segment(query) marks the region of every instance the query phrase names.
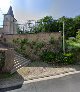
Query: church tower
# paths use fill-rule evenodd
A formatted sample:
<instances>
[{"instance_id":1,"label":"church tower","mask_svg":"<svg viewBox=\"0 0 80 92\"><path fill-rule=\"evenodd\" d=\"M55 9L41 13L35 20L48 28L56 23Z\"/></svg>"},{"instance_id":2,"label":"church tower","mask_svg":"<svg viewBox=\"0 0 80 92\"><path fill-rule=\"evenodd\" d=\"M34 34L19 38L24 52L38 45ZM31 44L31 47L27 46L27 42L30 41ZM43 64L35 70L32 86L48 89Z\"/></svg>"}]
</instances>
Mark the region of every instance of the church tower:
<instances>
[{"instance_id":1,"label":"church tower","mask_svg":"<svg viewBox=\"0 0 80 92\"><path fill-rule=\"evenodd\" d=\"M13 11L11 5L7 13L8 14L4 14L3 27L3 33L6 34L17 34L17 21L14 17Z\"/></svg>"}]
</instances>

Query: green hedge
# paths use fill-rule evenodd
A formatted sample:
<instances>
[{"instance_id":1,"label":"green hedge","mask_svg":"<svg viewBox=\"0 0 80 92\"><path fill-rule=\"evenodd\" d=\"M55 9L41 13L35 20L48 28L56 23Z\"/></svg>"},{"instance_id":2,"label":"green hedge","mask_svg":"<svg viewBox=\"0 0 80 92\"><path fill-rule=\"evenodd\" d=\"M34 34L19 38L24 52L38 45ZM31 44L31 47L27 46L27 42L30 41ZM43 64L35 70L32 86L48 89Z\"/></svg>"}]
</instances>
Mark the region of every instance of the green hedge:
<instances>
[{"instance_id":1,"label":"green hedge","mask_svg":"<svg viewBox=\"0 0 80 92\"><path fill-rule=\"evenodd\" d=\"M41 60L43 60L45 62L52 64L74 64L75 63L74 60L74 54L70 53L62 54L64 53L56 53L48 51L43 51L41 55L39 56L41 56Z\"/></svg>"}]
</instances>

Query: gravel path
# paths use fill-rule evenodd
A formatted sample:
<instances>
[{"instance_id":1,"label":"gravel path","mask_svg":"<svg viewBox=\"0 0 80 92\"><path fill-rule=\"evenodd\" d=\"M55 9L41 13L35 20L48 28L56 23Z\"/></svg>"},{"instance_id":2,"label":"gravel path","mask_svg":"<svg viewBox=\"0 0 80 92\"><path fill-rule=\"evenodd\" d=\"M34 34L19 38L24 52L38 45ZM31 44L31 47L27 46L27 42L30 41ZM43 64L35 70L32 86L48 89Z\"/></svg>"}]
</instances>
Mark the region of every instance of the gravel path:
<instances>
[{"instance_id":1,"label":"gravel path","mask_svg":"<svg viewBox=\"0 0 80 92\"><path fill-rule=\"evenodd\" d=\"M53 76L51 75L55 76L55 75L69 72L73 72L77 70L80 70L80 66L75 66L77 65L71 66L65 66L61 67L57 66L58 67L48 65L48 64L41 62L35 62L30 65L26 67L24 67L21 69L17 71L25 80L37 78L48 76Z\"/></svg>"}]
</instances>

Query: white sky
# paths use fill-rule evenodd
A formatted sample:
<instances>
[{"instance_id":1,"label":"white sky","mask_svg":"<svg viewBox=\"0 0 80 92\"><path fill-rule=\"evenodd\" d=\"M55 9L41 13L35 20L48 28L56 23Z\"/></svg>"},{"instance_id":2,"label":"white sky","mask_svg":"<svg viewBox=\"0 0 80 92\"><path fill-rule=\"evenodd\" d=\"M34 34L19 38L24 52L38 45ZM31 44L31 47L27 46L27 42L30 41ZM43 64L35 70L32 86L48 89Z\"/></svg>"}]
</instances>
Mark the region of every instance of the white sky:
<instances>
[{"instance_id":1,"label":"white sky","mask_svg":"<svg viewBox=\"0 0 80 92\"><path fill-rule=\"evenodd\" d=\"M6 14L10 6L10 0L0 0L0 25L2 25L3 18L3 14Z\"/></svg>"},{"instance_id":2,"label":"white sky","mask_svg":"<svg viewBox=\"0 0 80 92\"><path fill-rule=\"evenodd\" d=\"M10 0L0 0L0 7L4 14L6 11L7 11L10 6Z\"/></svg>"},{"instance_id":3,"label":"white sky","mask_svg":"<svg viewBox=\"0 0 80 92\"><path fill-rule=\"evenodd\" d=\"M34 20L40 19L41 18L47 15L53 16L53 18L58 18L64 16L71 17L75 17L76 15L80 15L80 0L0 0L0 9L1 11L2 9L3 14L6 14L7 13L10 6L11 5L13 9L13 11L15 18L19 21L23 21L23 22L29 19ZM1 23L3 20L3 16L1 12L0 10L0 24L0 25L3 23Z\"/></svg>"}]
</instances>

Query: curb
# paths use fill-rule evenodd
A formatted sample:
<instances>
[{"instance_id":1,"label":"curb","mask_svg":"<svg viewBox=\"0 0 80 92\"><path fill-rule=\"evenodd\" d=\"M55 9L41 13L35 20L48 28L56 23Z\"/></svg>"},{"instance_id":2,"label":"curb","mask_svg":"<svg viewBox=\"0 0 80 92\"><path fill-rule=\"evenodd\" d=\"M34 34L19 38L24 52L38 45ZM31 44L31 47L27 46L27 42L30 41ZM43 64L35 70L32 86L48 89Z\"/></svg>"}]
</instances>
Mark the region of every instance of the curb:
<instances>
[{"instance_id":1,"label":"curb","mask_svg":"<svg viewBox=\"0 0 80 92\"><path fill-rule=\"evenodd\" d=\"M9 85L5 86L7 87L3 86L5 87L0 87L0 88L0 92L3 92L1 90L5 90L4 91L11 89L12 90L18 88L19 88L23 85L25 84L37 82L42 81L53 79L60 78L66 76L80 73L80 71L72 71L68 72L65 73L64 71L62 74L57 73L56 75L52 75L51 73L51 75L42 77L43 76L39 77L35 77L31 78L28 80L24 79L24 82L23 83L19 82L15 84Z\"/></svg>"},{"instance_id":2,"label":"curb","mask_svg":"<svg viewBox=\"0 0 80 92\"><path fill-rule=\"evenodd\" d=\"M71 71L69 72L64 73L66 72L61 73L63 74L58 74L58 73L55 75L51 75L42 77L36 78L38 77L32 78L31 78L28 80L25 79L24 83L22 84L26 84L36 82L48 80L53 79L59 78L70 75L76 74L80 73L80 71Z\"/></svg>"},{"instance_id":3,"label":"curb","mask_svg":"<svg viewBox=\"0 0 80 92\"><path fill-rule=\"evenodd\" d=\"M67 73L73 72L75 71L70 71L68 72L67 71L63 72L54 74L44 75L44 76L32 77L27 80L26 79L25 77L24 80L26 81L33 80L43 78L54 76L60 75L63 74L65 75Z\"/></svg>"}]
</instances>

